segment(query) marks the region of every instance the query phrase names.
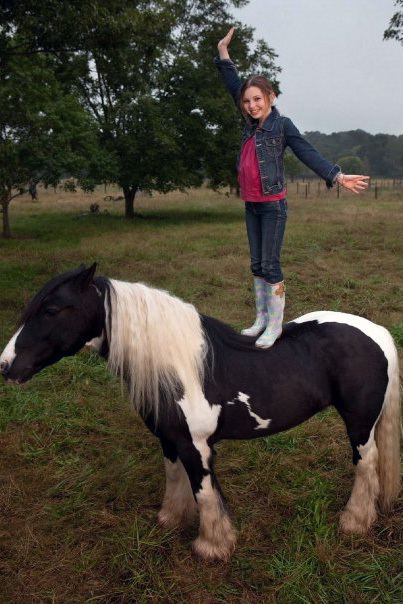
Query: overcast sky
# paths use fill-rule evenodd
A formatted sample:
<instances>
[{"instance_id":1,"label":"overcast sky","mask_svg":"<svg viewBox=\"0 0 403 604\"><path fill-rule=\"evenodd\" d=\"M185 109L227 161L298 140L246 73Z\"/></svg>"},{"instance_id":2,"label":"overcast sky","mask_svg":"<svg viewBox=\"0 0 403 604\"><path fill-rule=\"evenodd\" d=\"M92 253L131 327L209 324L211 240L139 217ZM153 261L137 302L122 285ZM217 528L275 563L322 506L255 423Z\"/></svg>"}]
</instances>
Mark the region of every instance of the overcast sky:
<instances>
[{"instance_id":1,"label":"overcast sky","mask_svg":"<svg viewBox=\"0 0 403 604\"><path fill-rule=\"evenodd\" d=\"M278 101L279 110L292 119L301 131L319 130L326 133L359 128L371 133L403 134L403 45L393 40L383 41L383 33L396 9L393 0L251 0L246 8L232 11L237 19L255 28L256 37L264 39L278 54L278 63L282 68L280 83L282 94Z\"/></svg>"}]
</instances>

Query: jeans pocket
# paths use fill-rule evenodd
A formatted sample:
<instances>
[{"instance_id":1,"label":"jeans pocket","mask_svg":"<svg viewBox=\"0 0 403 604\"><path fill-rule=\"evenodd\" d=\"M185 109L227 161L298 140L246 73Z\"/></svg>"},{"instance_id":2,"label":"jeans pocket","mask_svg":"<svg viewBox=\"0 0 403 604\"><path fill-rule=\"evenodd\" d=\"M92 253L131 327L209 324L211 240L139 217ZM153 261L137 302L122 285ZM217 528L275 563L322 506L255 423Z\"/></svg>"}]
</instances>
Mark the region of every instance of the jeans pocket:
<instances>
[{"instance_id":1,"label":"jeans pocket","mask_svg":"<svg viewBox=\"0 0 403 604\"><path fill-rule=\"evenodd\" d=\"M280 210L279 201L266 201L268 202L263 202L259 203L259 206L260 214L266 216L272 217L272 219L275 219L275 216L278 215L278 214Z\"/></svg>"}]
</instances>

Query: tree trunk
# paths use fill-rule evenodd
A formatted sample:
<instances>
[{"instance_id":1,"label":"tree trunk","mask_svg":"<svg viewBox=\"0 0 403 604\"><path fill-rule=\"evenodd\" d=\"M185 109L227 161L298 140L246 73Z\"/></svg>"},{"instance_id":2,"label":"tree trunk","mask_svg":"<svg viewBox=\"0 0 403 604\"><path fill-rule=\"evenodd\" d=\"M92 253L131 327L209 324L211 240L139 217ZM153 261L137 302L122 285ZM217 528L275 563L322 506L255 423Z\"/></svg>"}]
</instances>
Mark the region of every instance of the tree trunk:
<instances>
[{"instance_id":1,"label":"tree trunk","mask_svg":"<svg viewBox=\"0 0 403 604\"><path fill-rule=\"evenodd\" d=\"M123 187L123 189L125 200L125 217L128 219L134 219L134 201L137 190L137 186L130 187Z\"/></svg>"},{"instance_id":2,"label":"tree trunk","mask_svg":"<svg viewBox=\"0 0 403 604\"><path fill-rule=\"evenodd\" d=\"M2 234L3 238L11 238L11 232L9 218L9 212L8 212L10 200L5 200L7 201L2 200L1 203L3 218L3 230Z\"/></svg>"},{"instance_id":3,"label":"tree trunk","mask_svg":"<svg viewBox=\"0 0 403 604\"><path fill-rule=\"evenodd\" d=\"M230 194L238 197L239 199L240 195L240 187L238 183L235 185L230 185Z\"/></svg>"}]
</instances>

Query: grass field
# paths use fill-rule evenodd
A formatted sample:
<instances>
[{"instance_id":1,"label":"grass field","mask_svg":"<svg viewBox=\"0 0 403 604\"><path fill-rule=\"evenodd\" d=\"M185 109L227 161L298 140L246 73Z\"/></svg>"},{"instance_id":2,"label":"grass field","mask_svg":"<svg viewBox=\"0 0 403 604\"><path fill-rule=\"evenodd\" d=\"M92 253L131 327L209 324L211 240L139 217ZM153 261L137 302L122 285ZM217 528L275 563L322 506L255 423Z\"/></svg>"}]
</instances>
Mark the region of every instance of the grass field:
<instances>
[{"instance_id":1,"label":"grass field","mask_svg":"<svg viewBox=\"0 0 403 604\"><path fill-rule=\"evenodd\" d=\"M0 386L0 603L12 603L132 603L153 602L236 603L399 603L403 601L402 500L391 515L381 517L367 537L344 537L337 530L338 514L348 499L352 483L351 453L341 420L330 410L289 432L266 439L244 442L223 442L218 445L217 472L238 532L238 546L229 564L200 562L192 557L189 544L196 534L196 527L181 532L161 530L155 522L164 484L162 457L157 441L129 410L119 386L96 356L85 351L38 374L25 388ZM132 281L143 281L168 290L196 305L198 309L240 328L252 322L253 302L242 203L234 198L202 190L139 198L136 209L142 215L131 223L124 220L122 202L104 201L104 189L88 195L41 190L38 204L22 197L10 207L14 240L0 240L0 350L7 343L23 305L50 276L83 263L98 261L100 274ZM360 198L332 192L306 199L298 198L291 187L283 264L287 286L286 320L319 308L360 314L391 329L403 357L402 286L402 239L403 191L381 192L377 200L369 193ZM100 214L89 214L89 204L98 201Z\"/></svg>"}]
</instances>

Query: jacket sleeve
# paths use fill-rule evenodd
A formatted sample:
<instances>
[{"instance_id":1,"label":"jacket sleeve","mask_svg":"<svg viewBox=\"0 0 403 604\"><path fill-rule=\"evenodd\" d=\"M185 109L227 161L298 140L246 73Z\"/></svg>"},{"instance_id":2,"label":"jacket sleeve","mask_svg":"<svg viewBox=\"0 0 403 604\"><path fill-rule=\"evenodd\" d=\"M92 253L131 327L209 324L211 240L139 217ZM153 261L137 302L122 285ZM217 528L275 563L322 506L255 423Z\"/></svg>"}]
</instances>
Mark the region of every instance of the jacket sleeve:
<instances>
[{"instance_id":1,"label":"jacket sleeve","mask_svg":"<svg viewBox=\"0 0 403 604\"><path fill-rule=\"evenodd\" d=\"M214 62L218 69L220 73L227 91L230 93L234 101L237 106L239 105L239 99L242 83L237 72L235 65L230 59L221 59L218 57L214 57Z\"/></svg>"},{"instance_id":2,"label":"jacket sleeve","mask_svg":"<svg viewBox=\"0 0 403 604\"><path fill-rule=\"evenodd\" d=\"M333 186L335 177L341 170L340 166L333 164L324 158L301 134L289 117L284 118L284 128L285 144L289 146L297 157L309 168L326 181L326 185L329 189Z\"/></svg>"}]
</instances>

